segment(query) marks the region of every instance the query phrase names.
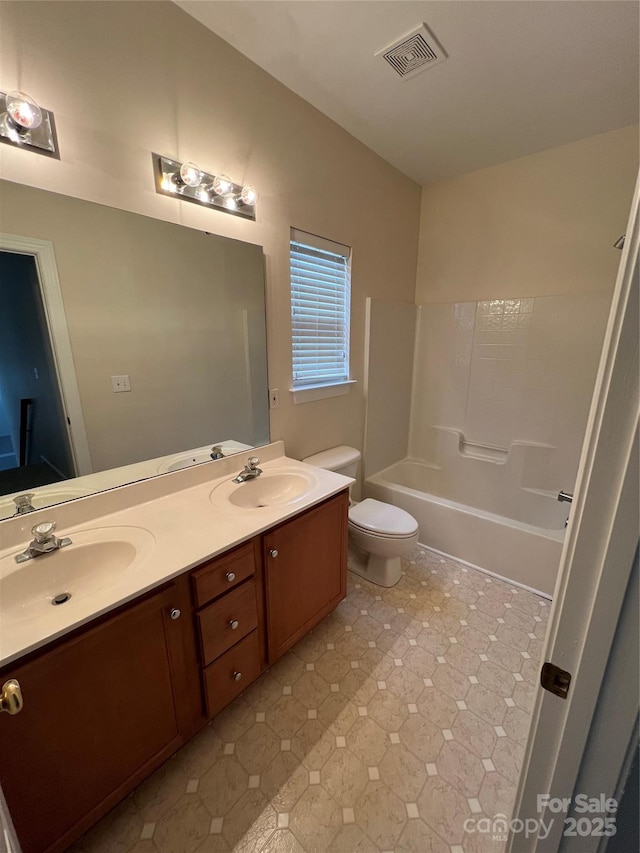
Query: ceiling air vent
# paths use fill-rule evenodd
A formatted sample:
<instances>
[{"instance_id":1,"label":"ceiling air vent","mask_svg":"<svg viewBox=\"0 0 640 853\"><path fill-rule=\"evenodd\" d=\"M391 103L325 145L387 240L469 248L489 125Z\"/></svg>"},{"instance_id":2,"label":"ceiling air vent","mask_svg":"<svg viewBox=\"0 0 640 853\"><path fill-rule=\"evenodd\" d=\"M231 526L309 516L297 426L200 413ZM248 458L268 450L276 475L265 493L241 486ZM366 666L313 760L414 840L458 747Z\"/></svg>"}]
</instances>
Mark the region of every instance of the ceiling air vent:
<instances>
[{"instance_id":1,"label":"ceiling air vent","mask_svg":"<svg viewBox=\"0 0 640 853\"><path fill-rule=\"evenodd\" d=\"M382 56L401 78L408 79L441 62L448 57L433 35L424 24L389 45L376 52L375 56Z\"/></svg>"}]
</instances>

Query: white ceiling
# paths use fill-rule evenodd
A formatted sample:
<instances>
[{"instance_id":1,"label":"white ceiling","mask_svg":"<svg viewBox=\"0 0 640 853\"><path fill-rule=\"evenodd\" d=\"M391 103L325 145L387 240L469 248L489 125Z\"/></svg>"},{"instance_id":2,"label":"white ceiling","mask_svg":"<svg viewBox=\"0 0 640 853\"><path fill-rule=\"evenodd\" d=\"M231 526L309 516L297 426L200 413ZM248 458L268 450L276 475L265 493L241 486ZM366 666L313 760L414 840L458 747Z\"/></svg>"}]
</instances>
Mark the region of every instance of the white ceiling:
<instances>
[{"instance_id":1,"label":"white ceiling","mask_svg":"<svg viewBox=\"0 0 640 853\"><path fill-rule=\"evenodd\" d=\"M178 5L407 175L423 185L637 122L639 91L639 4L634 0L442 0L427 2L392 0L177 0ZM425 21L449 56L445 61L408 80L402 80L375 52Z\"/></svg>"}]
</instances>

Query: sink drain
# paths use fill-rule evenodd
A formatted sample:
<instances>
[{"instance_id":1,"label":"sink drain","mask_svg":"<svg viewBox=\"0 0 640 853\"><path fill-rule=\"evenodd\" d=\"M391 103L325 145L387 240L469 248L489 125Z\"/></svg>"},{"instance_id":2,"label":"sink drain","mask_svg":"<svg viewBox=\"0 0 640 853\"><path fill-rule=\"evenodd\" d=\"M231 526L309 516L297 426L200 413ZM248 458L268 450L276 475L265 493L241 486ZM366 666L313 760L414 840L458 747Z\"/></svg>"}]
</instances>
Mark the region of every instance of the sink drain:
<instances>
[{"instance_id":1,"label":"sink drain","mask_svg":"<svg viewBox=\"0 0 640 853\"><path fill-rule=\"evenodd\" d=\"M52 605L60 605L66 603L71 597L71 593L66 592L56 595L52 600Z\"/></svg>"}]
</instances>

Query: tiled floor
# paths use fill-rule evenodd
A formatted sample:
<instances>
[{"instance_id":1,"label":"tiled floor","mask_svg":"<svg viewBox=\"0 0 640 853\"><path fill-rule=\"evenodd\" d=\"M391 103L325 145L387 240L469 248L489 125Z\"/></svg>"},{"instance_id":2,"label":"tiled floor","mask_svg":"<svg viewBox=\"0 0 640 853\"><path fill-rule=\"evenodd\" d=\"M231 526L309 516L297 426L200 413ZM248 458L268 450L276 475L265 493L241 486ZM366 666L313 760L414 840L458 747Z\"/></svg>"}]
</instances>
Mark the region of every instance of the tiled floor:
<instances>
[{"instance_id":1,"label":"tiled floor","mask_svg":"<svg viewBox=\"0 0 640 853\"><path fill-rule=\"evenodd\" d=\"M370 853L475 853L482 850L498 853L502 846L490 836L464 833L464 819L510 813L518 777L549 610L547 601L418 547L405 564L399 585L386 591L350 573L348 597L330 616L99 824L73 850L85 853L215 853L232 850L247 853Z\"/></svg>"}]
</instances>

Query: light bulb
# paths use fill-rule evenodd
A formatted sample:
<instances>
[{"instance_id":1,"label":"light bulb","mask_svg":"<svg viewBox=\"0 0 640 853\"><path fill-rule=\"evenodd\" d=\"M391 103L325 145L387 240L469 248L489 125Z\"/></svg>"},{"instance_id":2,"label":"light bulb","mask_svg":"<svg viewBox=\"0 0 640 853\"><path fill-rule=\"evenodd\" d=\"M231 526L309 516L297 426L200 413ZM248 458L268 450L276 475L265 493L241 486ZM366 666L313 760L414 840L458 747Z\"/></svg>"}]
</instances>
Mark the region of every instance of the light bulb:
<instances>
[{"instance_id":1,"label":"light bulb","mask_svg":"<svg viewBox=\"0 0 640 853\"><path fill-rule=\"evenodd\" d=\"M192 162L186 162L181 165L179 172L181 182L190 187L197 187L201 181L201 172L198 166Z\"/></svg>"},{"instance_id":2,"label":"light bulb","mask_svg":"<svg viewBox=\"0 0 640 853\"><path fill-rule=\"evenodd\" d=\"M7 94L6 99L6 107L8 115L15 124L22 128L29 130L37 128L42 123L42 112L36 101L24 92L15 91Z\"/></svg>"},{"instance_id":3,"label":"light bulb","mask_svg":"<svg viewBox=\"0 0 640 853\"><path fill-rule=\"evenodd\" d=\"M246 205L251 206L255 206L259 198L259 195L256 189L253 185L247 185L243 187L240 196L242 202Z\"/></svg>"},{"instance_id":4,"label":"light bulb","mask_svg":"<svg viewBox=\"0 0 640 853\"><path fill-rule=\"evenodd\" d=\"M217 195L225 196L227 194L232 190L233 186L231 179L228 176L224 175L217 175L214 179L212 186L213 192Z\"/></svg>"}]
</instances>

